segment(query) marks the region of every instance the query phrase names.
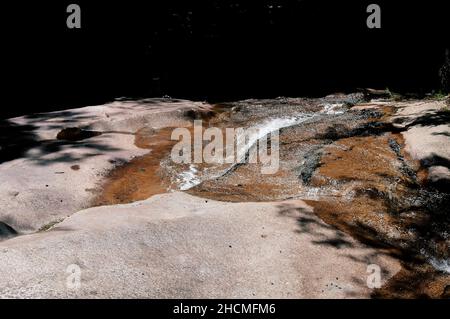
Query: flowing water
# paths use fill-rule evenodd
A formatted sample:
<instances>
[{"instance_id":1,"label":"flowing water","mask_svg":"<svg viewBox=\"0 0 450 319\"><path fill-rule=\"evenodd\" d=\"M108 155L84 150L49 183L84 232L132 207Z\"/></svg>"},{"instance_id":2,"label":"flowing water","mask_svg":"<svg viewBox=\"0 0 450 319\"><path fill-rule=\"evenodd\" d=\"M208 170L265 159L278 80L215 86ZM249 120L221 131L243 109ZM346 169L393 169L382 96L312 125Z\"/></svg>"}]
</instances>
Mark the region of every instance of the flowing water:
<instances>
[{"instance_id":1,"label":"flowing water","mask_svg":"<svg viewBox=\"0 0 450 319\"><path fill-rule=\"evenodd\" d=\"M348 106L361 100L360 96L342 95L318 99L297 99L283 98L268 100L247 100L216 106L216 115L204 122L205 127L217 127L225 133L226 128L241 128L250 129L248 140L237 151L248 154L259 140L275 132L279 132L280 157L279 170L273 174L261 174L262 164L245 161L236 163L192 163L178 164L171 160L170 151L175 142L169 142L170 130L145 135L148 141L166 141L146 148L157 149L157 162L151 152L146 159L133 166L133 173L144 165L140 177L150 176L151 184L158 183L158 188L144 183L136 188L153 189L119 201L124 202L142 199L148 195L166 191L181 190L197 196L225 201L275 201L295 198L307 201L317 215L328 224L350 234L361 242L378 247L385 253L393 255L405 262L405 270L394 280L388 293L382 292L383 296L409 288L404 285L399 288L399 283L414 282L414 278L428 276L434 290L423 288L420 280L408 289L427 289L429 296L449 283L449 218L448 209L450 205L449 194L425 186L420 175L420 164L412 160L404 150L403 139L387 120L394 110L388 106L375 109L355 110ZM119 176L111 184L126 187L123 176ZM226 152L225 148L216 151ZM112 198L118 194L113 192Z\"/></svg>"}]
</instances>

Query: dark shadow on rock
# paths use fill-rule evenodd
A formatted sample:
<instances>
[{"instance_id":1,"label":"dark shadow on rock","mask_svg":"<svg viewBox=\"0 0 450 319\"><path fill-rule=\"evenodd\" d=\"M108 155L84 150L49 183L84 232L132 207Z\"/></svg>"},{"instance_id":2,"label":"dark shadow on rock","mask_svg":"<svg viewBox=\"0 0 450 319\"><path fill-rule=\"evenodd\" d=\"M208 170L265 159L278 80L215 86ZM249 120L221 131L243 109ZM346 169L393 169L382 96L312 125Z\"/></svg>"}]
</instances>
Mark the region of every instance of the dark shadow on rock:
<instances>
[{"instance_id":1,"label":"dark shadow on rock","mask_svg":"<svg viewBox=\"0 0 450 319\"><path fill-rule=\"evenodd\" d=\"M450 160L441 156L438 155L434 153L433 154L421 160L421 166L427 168L433 166L443 166L449 168L450 168Z\"/></svg>"},{"instance_id":2,"label":"dark shadow on rock","mask_svg":"<svg viewBox=\"0 0 450 319\"><path fill-rule=\"evenodd\" d=\"M0 222L0 240L4 240L9 238L17 236L18 234L12 227L7 224L3 222Z\"/></svg>"},{"instance_id":3,"label":"dark shadow on rock","mask_svg":"<svg viewBox=\"0 0 450 319\"><path fill-rule=\"evenodd\" d=\"M39 165L49 165L53 163L62 162L70 164L75 163L77 164L84 159L104 154L106 152L117 151L121 149L103 143L98 141L92 141L88 143L83 141L74 142L66 141L44 141L37 148L42 155L45 155L59 152L57 156L49 158L42 156L30 157L30 160ZM77 149L81 149L84 151L79 153L60 152L65 149L69 150Z\"/></svg>"},{"instance_id":4,"label":"dark shadow on rock","mask_svg":"<svg viewBox=\"0 0 450 319\"><path fill-rule=\"evenodd\" d=\"M12 122L8 120L2 120L0 123L0 164L7 161L22 157L25 153L29 149L38 145L37 138L34 132L35 128L33 125L19 125Z\"/></svg>"},{"instance_id":5,"label":"dark shadow on rock","mask_svg":"<svg viewBox=\"0 0 450 319\"><path fill-rule=\"evenodd\" d=\"M342 124L336 124L328 128L325 133L319 134L315 137L318 139L323 139L332 141L336 141L340 139L348 138L353 137L360 137L375 136L390 132L393 133L397 133L405 130L400 128L394 127L391 123L379 122L375 121L371 122L365 123L355 128L350 129L346 126Z\"/></svg>"},{"instance_id":6,"label":"dark shadow on rock","mask_svg":"<svg viewBox=\"0 0 450 319\"><path fill-rule=\"evenodd\" d=\"M354 247L353 243L345 239L345 234L336 227L327 224L322 221L305 208L286 203L278 205L280 215L285 216L295 216L299 228L296 231L300 234L306 233L314 236L314 240L311 242L317 245L333 247L337 249Z\"/></svg>"},{"instance_id":7,"label":"dark shadow on rock","mask_svg":"<svg viewBox=\"0 0 450 319\"><path fill-rule=\"evenodd\" d=\"M431 297L423 290L434 290L432 298L449 298L450 296L448 287L449 285L442 287L442 282L448 281L450 275L443 273L437 272L428 265L424 264L403 264L403 268L388 281L384 286L379 289L375 289L371 295L372 298L379 299L428 299Z\"/></svg>"},{"instance_id":8,"label":"dark shadow on rock","mask_svg":"<svg viewBox=\"0 0 450 319\"><path fill-rule=\"evenodd\" d=\"M313 243L318 245L331 246L337 249L345 248L349 248L353 247L353 244L352 244L348 241L342 238L330 238L331 239L318 240L314 240ZM339 233L336 235L339 237Z\"/></svg>"},{"instance_id":9,"label":"dark shadow on rock","mask_svg":"<svg viewBox=\"0 0 450 319\"><path fill-rule=\"evenodd\" d=\"M22 125L17 123L14 119L0 120L0 164L4 162L15 160L15 159L27 157L39 165L47 165L56 162L63 162L72 163L90 157L99 155L105 152L119 150L118 148L110 146L99 140L93 139L86 142L86 140L106 133L128 134L132 135L135 133L129 132L119 132L113 131L104 133L75 127L63 128L68 123L74 122L90 117L77 110L69 110L57 112L24 115L27 124ZM36 132L40 129L62 129L53 140L41 140ZM69 150L76 148L86 150L79 154L63 153L53 157L44 156L49 154L59 152L65 149ZM36 149L39 155L28 156L27 153L31 149Z\"/></svg>"},{"instance_id":10,"label":"dark shadow on rock","mask_svg":"<svg viewBox=\"0 0 450 319\"><path fill-rule=\"evenodd\" d=\"M192 109L184 111L183 116L191 120L208 120L214 117L217 114L213 111L209 110L200 110Z\"/></svg>"},{"instance_id":11,"label":"dark shadow on rock","mask_svg":"<svg viewBox=\"0 0 450 319\"><path fill-rule=\"evenodd\" d=\"M436 136L440 135L445 136L447 137L450 137L450 132L435 132L431 134Z\"/></svg>"},{"instance_id":12,"label":"dark shadow on rock","mask_svg":"<svg viewBox=\"0 0 450 319\"><path fill-rule=\"evenodd\" d=\"M303 184L308 185L310 182L313 175L316 170L320 165L320 161L322 156L322 148L318 147L305 155L304 158L303 164L299 167L299 176L303 183Z\"/></svg>"},{"instance_id":13,"label":"dark shadow on rock","mask_svg":"<svg viewBox=\"0 0 450 319\"><path fill-rule=\"evenodd\" d=\"M446 286L441 296L442 299L450 299L450 284Z\"/></svg>"},{"instance_id":14,"label":"dark shadow on rock","mask_svg":"<svg viewBox=\"0 0 450 319\"><path fill-rule=\"evenodd\" d=\"M370 101L373 99L390 99L391 97L391 95L389 91L385 90L380 90L369 88L358 88L357 90L363 94L364 96L365 101L369 102Z\"/></svg>"},{"instance_id":15,"label":"dark shadow on rock","mask_svg":"<svg viewBox=\"0 0 450 319\"><path fill-rule=\"evenodd\" d=\"M437 112L432 112L421 115L416 118L410 123L405 126L406 129L416 125L425 126L429 126L429 127L442 125L445 124L450 124L450 111L435 111ZM399 117L392 121L396 124L400 124L409 121L411 117Z\"/></svg>"},{"instance_id":16,"label":"dark shadow on rock","mask_svg":"<svg viewBox=\"0 0 450 319\"><path fill-rule=\"evenodd\" d=\"M103 133L96 131L85 130L75 127L68 127L70 128L66 128L62 129L57 135L56 138L59 140L74 141L78 141L82 140L101 135Z\"/></svg>"},{"instance_id":17,"label":"dark shadow on rock","mask_svg":"<svg viewBox=\"0 0 450 319\"><path fill-rule=\"evenodd\" d=\"M41 128L52 129L61 129L69 123L78 121L82 119L88 119L88 116L79 111L73 110L68 110L66 111L48 113L35 113L26 115L22 118L26 119L26 124L19 124L13 119L0 120L0 164L9 161L19 158L24 157L27 151L42 144L37 135L36 131ZM46 121L51 119L53 121Z\"/></svg>"},{"instance_id":18,"label":"dark shadow on rock","mask_svg":"<svg viewBox=\"0 0 450 319\"><path fill-rule=\"evenodd\" d=\"M55 123L68 123L82 120L91 118L91 116L86 114L79 110L65 110L63 111L52 112L46 113L34 113L28 114L23 116L29 124L35 124L38 122L42 122L46 120L53 119L62 118Z\"/></svg>"},{"instance_id":19,"label":"dark shadow on rock","mask_svg":"<svg viewBox=\"0 0 450 319\"><path fill-rule=\"evenodd\" d=\"M421 160L420 163L422 168L429 168L433 166L441 166L450 169L450 160L434 153L429 156ZM446 176L438 176L440 177L432 180L429 178L427 182L428 186L445 193L450 193L450 179Z\"/></svg>"}]
</instances>

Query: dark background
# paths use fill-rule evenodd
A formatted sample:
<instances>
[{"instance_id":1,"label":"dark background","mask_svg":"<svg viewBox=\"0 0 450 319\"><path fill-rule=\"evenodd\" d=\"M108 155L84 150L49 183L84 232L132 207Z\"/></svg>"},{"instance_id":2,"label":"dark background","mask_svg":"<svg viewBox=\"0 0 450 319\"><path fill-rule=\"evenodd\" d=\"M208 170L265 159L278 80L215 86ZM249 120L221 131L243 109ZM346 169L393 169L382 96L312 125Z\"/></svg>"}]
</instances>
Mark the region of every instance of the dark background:
<instances>
[{"instance_id":1,"label":"dark background","mask_svg":"<svg viewBox=\"0 0 450 319\"><path fill-rule=\"evenodd\" d=\"M199 100L220 101L254 97L301 96L320 96L335 92L350 92L362 87L385 88L399 92L428 92L439 87L438 71L444 60L445 48L450 47L450 17L444 1L431 0L416 2L399 0L381 1L264 0L254 1L224 0L186 1L155 0L147 1L128 0L116 1L92 0L20 1L1 5L2 63L2 104L1 117L101 103L120 96L135 97L168 96ZM66 29L66 6L74 2L81 6L82 29ZM366 25L366 8L371 2L381 5L382 29L368 29Z\"/></svg>"}]
</instances>

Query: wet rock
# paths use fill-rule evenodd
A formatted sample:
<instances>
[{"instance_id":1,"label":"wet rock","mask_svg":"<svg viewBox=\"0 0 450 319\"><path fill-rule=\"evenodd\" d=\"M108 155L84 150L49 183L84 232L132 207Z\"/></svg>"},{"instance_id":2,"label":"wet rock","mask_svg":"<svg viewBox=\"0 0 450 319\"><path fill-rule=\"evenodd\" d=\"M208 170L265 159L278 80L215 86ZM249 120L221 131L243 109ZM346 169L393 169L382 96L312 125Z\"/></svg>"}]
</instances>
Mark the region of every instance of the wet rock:
<instances>
[{"instance_id":1,"label":"wet rock","mask_svg":"<svg viewBox=\"0 0 450 319\"><path fill-rule=\"evenodd\" d=\"M352 106L365 101L365 98L363 93L359 92L358 93L344 94L335 94L329 95L324 98L328 103L341 103L348 106Z\"/></svg>"},{"instance_id":2,"label":"wet rock","mask_svg":"<svg viewBox=\"0 0 450 319\"><path fill-rule=\"evenodd\" d=\"M350 132L349 133L349 137L358 136L366 136L379 135L393 130L391 125L389 123L377 122L369 122L358 127Z\"/></svg>"},{"instance_id":3,"label":"wet rock","mask_svg":"<svg viewBox=\"0 0 450 319\"><path fill-rule=\"evenodd\" d=\"M215 114L214 112L208 109L203 110L201 109L191 109L184 112L184 116L190 119L195 120L205 120L210 118L214 116Z\"/></svg>"},{"instance_id":4,"label":"wet rock","mask_svg":"<svg viewBox=\"0 0 450 319\"><path fill-rule=\"evenodd\" d=\"M71 128L66 128L62 130L58 133L56 137L58 140L75 141L83 140L89 138L101 135L102 133L97 131L93 131L85 130L79 128L73 127L69 127Z\"/></svg>"},{"instance_id":5,"label":"wet rock","mask_svg":"<svg viewBox=\"0 0 450 319\"><path fill-rule=\"evenodd\" d=\"M306 155L305 154L303 165L301 165L299 177L306 186L310 183L312 176L317 168L320 166L320 161L322 154L322 153L321 149L317 149L313 151Z\"/></svg>"},{"instance_id":6,"label":"wet rock","mask_svg":"<svg viewBox=\"0 0 450 319\"><path fill-rule=\"evenodd\" d=\"M381 111L376 109L363 109L357 111L357 115L360 120L374 119L378 119L382 117L385 114Z\"/></svg>"},{"instance_id":7,"label":"wet rock","mask_svg":"<svg viewBox=\"0 0 450 319\"><path fill-rule=\"evenodd\" d=\"M377 110L371 110L359 110L357 111L353 110L347 113L329 120L331 124L324 132L317 135L316 138L334 141L345 138L357 136L363 136L378 135L396 130L392 125L392 124L374 120L381 118L384 114Z\"/></svg>"},{"instance_id":8,"label":"wet rock","mask_svg":"<svg viewBox=\"0 0 450 319\"><path fill-rule=\"evenodd\" d=\"M401 149L400 145L393 139L391 137L388 141L388 143L391 149L395 152L398 157L402 157L400 153Z\"/></svg>"},{"instance_id":9,"label":"wet rock","mask_svg":"<svg viewBox=\"0 0 450 319\"><path fill-rule=\"evenodd\" d=\"M401 164L401 168L400 169L403 174L411 179L413 183L416 183L417 175L414 170L410 167L409 167L401 153L401 146L395 139L391 138L388 141L389 147L393 150Z\"/></svg>"},{"instance_id":10,"label":"wet rock","mask_svg":"<svg viewBox=\"0 0 450 319\"><path fill-rule=\"evenodd\" d=\"M328 128L326 132L320 136L320 138L330 140L332 141L347 137L349 136L349 132L347 128L343 125L340 124L336 124Z\"/></svg>"}]
</instances>

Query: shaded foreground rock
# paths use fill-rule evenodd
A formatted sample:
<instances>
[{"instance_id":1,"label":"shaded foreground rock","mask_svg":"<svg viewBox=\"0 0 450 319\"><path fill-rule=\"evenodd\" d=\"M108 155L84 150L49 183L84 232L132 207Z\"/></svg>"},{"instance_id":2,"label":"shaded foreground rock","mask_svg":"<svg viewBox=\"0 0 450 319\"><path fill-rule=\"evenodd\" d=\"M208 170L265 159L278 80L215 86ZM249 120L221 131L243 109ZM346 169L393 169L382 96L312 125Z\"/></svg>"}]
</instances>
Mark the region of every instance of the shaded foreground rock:
<instances>
[{"instance_id":1,"label":"shaded foreground rock","mask_svg":"<svg viewBox=\"0 0 450 319\"><path fill-rule=\"evenodd\" d=\"M182 193L172 193L155 196L145 201L126 205L92 208L73 215L47 232L23 236L0 243L0 270L2 277L0 284L0 295L4 297L42 298L47 297L114 298L148 297L153 298L325 298L368 297L371 291L366 285L367 265L375 263L381 266L383 283L399 270L399 265L380 250L374 250L358 243L350 237L319 220L313 213L311 207L300 201L290 201L278 203L225 203L209 201ZM67 267L74 264L81 268L81 287L77 290L69 289L66 285L68 274Z\"/></svg>"}]
</instances>

